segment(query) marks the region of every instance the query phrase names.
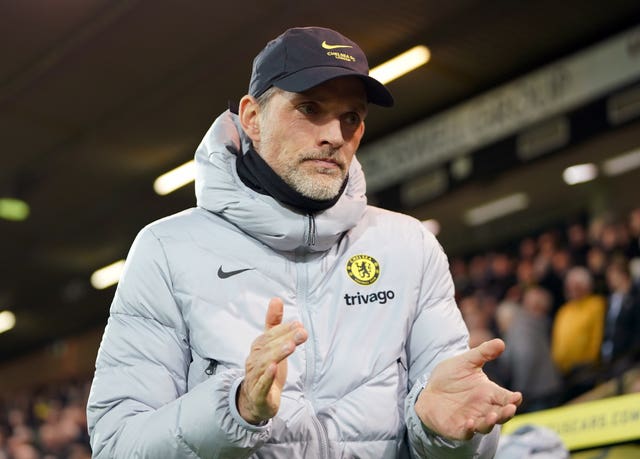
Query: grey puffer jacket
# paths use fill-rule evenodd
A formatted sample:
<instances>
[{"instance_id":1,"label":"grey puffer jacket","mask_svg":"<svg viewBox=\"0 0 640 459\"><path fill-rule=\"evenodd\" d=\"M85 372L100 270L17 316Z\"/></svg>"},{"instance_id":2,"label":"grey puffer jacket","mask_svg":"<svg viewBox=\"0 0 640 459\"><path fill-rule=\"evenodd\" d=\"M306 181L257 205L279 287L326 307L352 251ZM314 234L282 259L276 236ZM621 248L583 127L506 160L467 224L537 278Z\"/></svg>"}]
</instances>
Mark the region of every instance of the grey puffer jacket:
<instances>
[{"instance_id":1,"label":"grey puffer jacket","mask_svg":"<svg viewBox=\"0 0 640 459\"><path fill-rule=\"evenodd\" d=\"M198 207L153 223L140 232L131 249L111 307L110 316L99 351L88 406L88 424L95 458L386 458L407 457L454 458L493 457L499 431L464 442L449 442L425 431L414 410L415 400L436 362L467 349L468 334L455 303L447 260L435 238L415 219L366 205L364 177L358 162L354 159L346 192L333 207L312 217L285 208L273 199L245 187L236 175L234 151L246 151L248 142L232 113L226 112L215 121L196 152L196 190ZM288 374L279 413L264 426L248 425L237 413L235 398L252 340L262 333L267 304L274 295L284 299L285 321L300 320L309 332L309 339L288 359Z\"/></svg>"}]
</instances>

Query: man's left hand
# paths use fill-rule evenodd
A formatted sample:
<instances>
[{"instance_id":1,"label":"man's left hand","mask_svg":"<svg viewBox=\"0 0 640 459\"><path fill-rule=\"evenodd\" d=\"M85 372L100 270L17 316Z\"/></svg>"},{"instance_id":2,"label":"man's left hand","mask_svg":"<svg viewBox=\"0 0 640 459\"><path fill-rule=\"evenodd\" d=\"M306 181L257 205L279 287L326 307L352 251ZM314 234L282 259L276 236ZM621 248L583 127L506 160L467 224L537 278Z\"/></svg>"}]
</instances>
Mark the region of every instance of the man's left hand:
<instances>
[{"instance_id":1,"label":"man's left hand","mask_svg":"<svg viewBox=\"0 0 640 459\"><path fill-rule=\"evenodd\" d=\"M419 395L415 405L416 412L424 425L429 429L439 435L453 440L469 440L475 432L489 433L496 424L501 424L512 418L522 401L522 395L518 392L511 392L490 381L482 369L484 364L498 357L505 349L505 343L499 339L493 339L482 344L459 355L440 362L434 369L427 385Z\"/></svg>"}]
</instances>

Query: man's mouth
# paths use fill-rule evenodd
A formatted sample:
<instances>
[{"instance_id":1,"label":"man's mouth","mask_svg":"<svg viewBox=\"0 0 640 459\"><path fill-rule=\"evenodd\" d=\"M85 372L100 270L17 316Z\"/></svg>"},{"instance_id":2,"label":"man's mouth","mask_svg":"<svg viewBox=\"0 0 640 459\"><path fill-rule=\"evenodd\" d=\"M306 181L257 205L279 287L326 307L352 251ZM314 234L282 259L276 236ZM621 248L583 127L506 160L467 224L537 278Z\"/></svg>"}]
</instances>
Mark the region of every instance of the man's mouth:
<instances>
[{"instance_id":1,"label":"man's mouth","mask_svg":"<svg viewBox=\"0 0 640 459\"><path fill-rule=\"evenodd\" d=\"M342 165L337 161L335 159L329 158L315 158L306 160L315 164L320 167L327 168L337 168L342 169Z\"/></svg>"},{"instance_id":2,"label":"man's mouth","mask_svg":"<svg viewBox=\"0 0 640 459\"><path fill-rule=\"evenodd\" d=\"M344 165L339 159L334 156L320 156L316 157L311 155L310 157L304 158L302 162L308 162L313 164L317 167L327 169L337 169L342 170L344 169Z\"/></svg>"}]
</instances>

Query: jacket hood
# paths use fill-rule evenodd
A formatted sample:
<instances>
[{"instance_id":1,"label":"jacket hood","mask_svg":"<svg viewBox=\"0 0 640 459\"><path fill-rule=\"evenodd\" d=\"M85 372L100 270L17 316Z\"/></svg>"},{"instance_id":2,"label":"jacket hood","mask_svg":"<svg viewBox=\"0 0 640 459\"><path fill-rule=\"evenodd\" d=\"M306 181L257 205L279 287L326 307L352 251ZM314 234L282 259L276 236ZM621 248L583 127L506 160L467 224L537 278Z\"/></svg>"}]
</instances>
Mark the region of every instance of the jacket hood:
<instances>
[{"instance_id":1,"label":"jacket hood","mask_svg":"<svg viewBox=\"0 0 640 459\"><path fill-rule=\"evenodd\" d=\"M335 244L344 232L355 226L362 216L366 208L366 184L360 164L354 156L350 167L348 183L338 202L330 208L310 216L283 205L270 196L259 194L243 184L236 171L236 152L246 152L252 143L239 124L238 116L227 110L216 119L205 135L195 154L195 186L197 205L226 219L250 235L276 250L289 251L304 247L311 251L325 251Z\"/></svg>"}]
</instances>

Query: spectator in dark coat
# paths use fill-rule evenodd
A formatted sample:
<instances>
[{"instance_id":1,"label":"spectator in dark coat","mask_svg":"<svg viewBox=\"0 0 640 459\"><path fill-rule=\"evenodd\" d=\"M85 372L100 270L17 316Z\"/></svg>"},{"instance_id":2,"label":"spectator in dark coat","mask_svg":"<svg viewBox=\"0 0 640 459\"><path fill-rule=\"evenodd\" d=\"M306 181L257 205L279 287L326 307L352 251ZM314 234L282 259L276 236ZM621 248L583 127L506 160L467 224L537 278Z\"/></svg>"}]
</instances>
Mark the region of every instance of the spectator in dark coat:
<instances>
[{"instance_id":1,"label":"spectator in dark coat","mask_svg":"<svg viewBox=\"0 0 640 459\"><path fill-rule=\"evenodd\" d=\"M626 259L616 259L607 266L606 275L607 283L611 293L607 299L607 307L603 343L601 349L601 358L603 363L608 369L612 376L617 375L629 368L639 356L640 352L640 292L633 286L628 263Z\"/></svg>"}]
</instances>

